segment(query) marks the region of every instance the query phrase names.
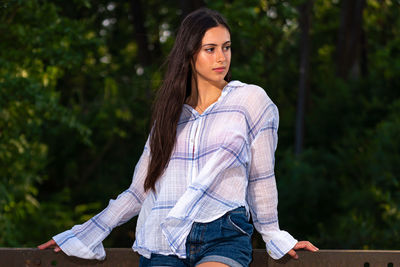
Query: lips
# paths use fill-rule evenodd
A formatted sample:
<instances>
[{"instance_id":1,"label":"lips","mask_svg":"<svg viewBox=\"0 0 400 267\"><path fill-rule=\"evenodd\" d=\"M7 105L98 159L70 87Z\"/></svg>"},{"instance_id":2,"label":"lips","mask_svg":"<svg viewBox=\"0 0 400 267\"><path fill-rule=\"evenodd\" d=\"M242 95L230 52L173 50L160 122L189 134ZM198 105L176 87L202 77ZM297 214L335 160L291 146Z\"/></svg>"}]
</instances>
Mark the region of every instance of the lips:
<instances>
[{"instance_id":1,"label":"lips","mask_svg":"<svg viewBox=\"0 0 400 267\"><path fill-rule=\"evenodd\" d=\"M226 68L224 67L220 67L218 68L213 68L214 71L221 72L225 71Z\"/></svg>"}]
</instances>

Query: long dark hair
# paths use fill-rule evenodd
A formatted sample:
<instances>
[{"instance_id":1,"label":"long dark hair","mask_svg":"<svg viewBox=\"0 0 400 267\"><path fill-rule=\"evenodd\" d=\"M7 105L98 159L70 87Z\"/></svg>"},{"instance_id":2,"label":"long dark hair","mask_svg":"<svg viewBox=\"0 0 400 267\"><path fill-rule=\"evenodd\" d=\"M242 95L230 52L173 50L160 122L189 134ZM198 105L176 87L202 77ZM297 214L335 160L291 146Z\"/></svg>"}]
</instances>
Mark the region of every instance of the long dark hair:
<instances>
[{"instance_id":1,"label":"long dark hair","mask_svg":"<svg viewBox=\"0 0 400 267\"><path fill-rule=\"evenodd\" d=\"M144 184L144 191L151 189L155 191L155 186L156 182L163 173L170 159L176 140L177 125L186 99L191 95L192 85L192 74L196 81L196 73L192 69L191 65L194 64L194 55L199 51L203 37L208 29L222 25L230 32L230 29L226 21L218 12L205 8L201 8L189 14L182 22L177 34L175 42L166 62L167 68L163 82L158 91L153 107L151 122L152 127L150 135L150 145L151 157L146 178ZM225 77L226 82L230 80L230 70ZM197 83L194 87L197 89Z\"/></svg>"}]
</instances>

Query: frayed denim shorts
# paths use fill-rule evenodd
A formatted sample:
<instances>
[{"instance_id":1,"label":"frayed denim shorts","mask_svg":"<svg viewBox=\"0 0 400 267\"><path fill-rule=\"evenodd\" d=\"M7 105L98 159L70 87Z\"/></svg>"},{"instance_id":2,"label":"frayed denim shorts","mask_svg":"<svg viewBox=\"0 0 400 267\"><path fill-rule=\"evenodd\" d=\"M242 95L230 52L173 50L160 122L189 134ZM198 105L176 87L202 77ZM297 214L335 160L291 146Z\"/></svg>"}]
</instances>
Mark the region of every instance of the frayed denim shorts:
<instances>
[{"instance_id":1,"label":"frayed denim shorts","mask_svg":"<svg viewBox=\"0 0 400 267\"><path fill-rule=\"evenodd\" d=\"M140 256L140 267L155 266L191 267L206 262L220 262L232 267L237 267L248 266L252 258L252 253L251 236L253 232L253 226L248 220L245 207L240 207L226 213L221 217L209 223L194 223L186 241L186 259L181 259L174 255L167 256L158 254L151 254L151 259Z\"/></svg>"}]
</instances>

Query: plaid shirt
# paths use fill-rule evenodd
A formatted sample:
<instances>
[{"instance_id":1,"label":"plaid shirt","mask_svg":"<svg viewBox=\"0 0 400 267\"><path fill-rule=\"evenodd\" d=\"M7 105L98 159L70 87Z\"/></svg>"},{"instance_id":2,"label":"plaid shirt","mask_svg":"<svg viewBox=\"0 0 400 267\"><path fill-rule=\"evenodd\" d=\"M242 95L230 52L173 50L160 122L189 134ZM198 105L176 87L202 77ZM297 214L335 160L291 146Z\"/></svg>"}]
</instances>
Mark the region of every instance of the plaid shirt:
<instances>
[{"instance_id":1,"label":"plaid shirt","mask_svg":"<svg viewBox=\"0 0 400 267\"><path fill-rule=\"evenodd\" d=\"M265 241L268 253L275 259L281 258L298 242L290 234L279 229L277 211L277 191L274 172L274 154L277 144L277 134L279 119L277 108L261 87L236 81L232 81L225 86L218 100L207 108L202 115L185 103L178 123L176 144L167 167L156 184L156 191L144 192L143 187L150 155L148 138L142 155L135 168L131 186L114 200L110 200L109 205L101 212L83 224L74 227L53 237L56 242L66 254L88 259L104 259L105 255L102 240L110 233L113 228L124 223L139 214L136 230L136 238L132 249L149 259L152 252L167 255L174 254L182 258L186 257L185 241L191 229L193 222L210 222L220 217L227 212L243 205L251 214L254 225Z\"/></svg>"}]
</instances>

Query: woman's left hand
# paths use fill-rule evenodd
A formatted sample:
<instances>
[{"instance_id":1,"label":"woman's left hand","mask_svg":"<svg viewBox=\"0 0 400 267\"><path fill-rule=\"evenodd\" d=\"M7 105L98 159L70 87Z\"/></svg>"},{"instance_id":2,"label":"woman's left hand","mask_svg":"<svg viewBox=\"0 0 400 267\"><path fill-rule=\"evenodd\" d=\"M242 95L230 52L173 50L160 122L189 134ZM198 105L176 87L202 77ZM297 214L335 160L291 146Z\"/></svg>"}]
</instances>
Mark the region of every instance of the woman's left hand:
<instances>
[{"instance_id":1,"label":"woman's left hand","mask_svg":"<svg viewBox=\"0 0 400 267\"><path fill-rule=\"evenodd\" d=\"M297 259L298 259L298 256L295 250L303 249L306 250L314 252L319 250L318 248L313 245L313 244L308 241L299 241L288 253L292 258Z\"/></svg>"}]
</instances>

